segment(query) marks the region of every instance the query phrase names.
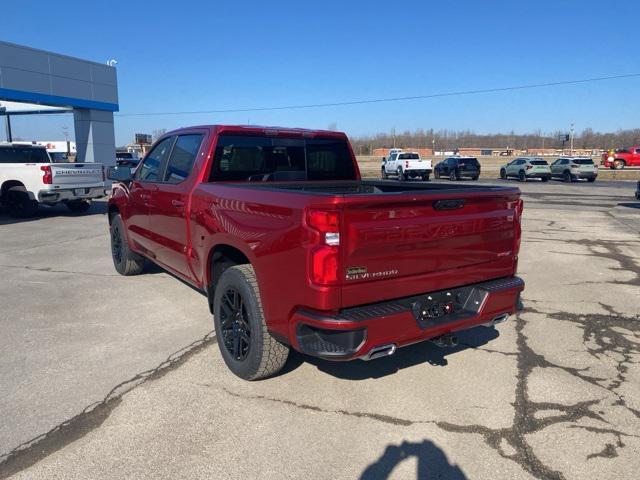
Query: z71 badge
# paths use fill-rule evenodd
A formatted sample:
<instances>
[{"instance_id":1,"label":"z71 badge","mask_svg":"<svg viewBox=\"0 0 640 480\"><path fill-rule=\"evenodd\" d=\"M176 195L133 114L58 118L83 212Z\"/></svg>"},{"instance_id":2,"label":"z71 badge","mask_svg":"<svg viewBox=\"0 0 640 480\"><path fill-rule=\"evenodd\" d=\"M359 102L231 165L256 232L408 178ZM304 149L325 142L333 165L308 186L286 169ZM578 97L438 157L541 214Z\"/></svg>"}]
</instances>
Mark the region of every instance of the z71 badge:
<instances>
[{"instance_id":1,"label":"z71 badge","mask_svg":"<svg viewBox=\"0 0 640 480\"><path fill-rule=\"evenodd\" d=\"M366 267L359 266L361 267L348 267L346 271L345 280L363 280L381 278L395 276L398 274L398 270L395 269L384 271L373 272L369 273Z\"/></svg>"}]
</instances>

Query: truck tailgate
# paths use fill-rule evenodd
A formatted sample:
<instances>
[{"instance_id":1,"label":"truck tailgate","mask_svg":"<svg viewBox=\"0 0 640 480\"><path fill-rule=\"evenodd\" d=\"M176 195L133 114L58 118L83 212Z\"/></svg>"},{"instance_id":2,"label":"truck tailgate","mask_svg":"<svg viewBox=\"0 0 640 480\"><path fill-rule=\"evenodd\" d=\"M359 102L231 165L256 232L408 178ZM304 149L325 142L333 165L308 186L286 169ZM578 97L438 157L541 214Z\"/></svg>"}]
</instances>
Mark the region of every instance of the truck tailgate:
<instances>
[{"instance_id":1,"label":"truck tailgate","mask_svg":"<svg viewBox=\"0 0 640 480\"><path fill-rule=\"evenodd\" d=\"M521 205L517 188L492 191L434 192L385 198L381 196L357 199L352 197L345 202L343 216L344 241L341 234L342 264L345 268L342 302L345 307L445 289L514 274L520 228Z\"/></svg>"},{"instance_id":2,"label":"truck tailgate","mask_svg":"<svg viewBox=\"0 0 640 480\"><path fill-rule=\"evenodd\" d=\"M58 186L66 186L70 187L77 186L85 186L98 185L103 183L103 175L102 164L96 163L68 163L62 164L58 163L56 164L51 164L51 168L53 179L53 185Z\"/></svg>"}]
</instances>

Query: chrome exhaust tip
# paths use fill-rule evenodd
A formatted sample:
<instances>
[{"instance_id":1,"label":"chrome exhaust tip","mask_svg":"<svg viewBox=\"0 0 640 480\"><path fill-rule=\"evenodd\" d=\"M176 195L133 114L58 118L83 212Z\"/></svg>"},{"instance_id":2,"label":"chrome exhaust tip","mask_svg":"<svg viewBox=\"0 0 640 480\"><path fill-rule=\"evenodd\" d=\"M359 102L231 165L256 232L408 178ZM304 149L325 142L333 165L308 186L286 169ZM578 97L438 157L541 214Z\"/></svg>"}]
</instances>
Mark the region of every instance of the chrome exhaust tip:
<instances>
[{"instance_id":1,"label":"chrome exhaust tip","mask_svg":"<svg viewBox=\"0 0 640 480\"><path fill-rule=\"evenodd\" d=\"M508 313L504 313L506 314L501 314L495 317L489 322L488 322L482 325L486 327L491 327L504 322L508 319L509 315Z\"/></svg>"},{"instance_id":2,"label":"chrome exhaust tip","mask_svg":"<svg viewBox=\"0 0 640 480\"><path fill-rule=\"evenodd\" d=\"M368 361L383 357L389 356L394 354L397 348L395 344L385 344L387 345L382 345L374 347L364 356L362 358L363 360Z\"/></svg>"},{"instance_id":3,"label":"chrome exhaust tip","mask_svg":"<svg viewBox=\"0 0 640 480\"><path fill-rule=\"evenodd\" d=\"M506 313L504 314L498 315L498 316L494 318L492 322L494 325L497 324L505 322L508 318L509 316L510 315Z\"/></svg>"}]
</instances>

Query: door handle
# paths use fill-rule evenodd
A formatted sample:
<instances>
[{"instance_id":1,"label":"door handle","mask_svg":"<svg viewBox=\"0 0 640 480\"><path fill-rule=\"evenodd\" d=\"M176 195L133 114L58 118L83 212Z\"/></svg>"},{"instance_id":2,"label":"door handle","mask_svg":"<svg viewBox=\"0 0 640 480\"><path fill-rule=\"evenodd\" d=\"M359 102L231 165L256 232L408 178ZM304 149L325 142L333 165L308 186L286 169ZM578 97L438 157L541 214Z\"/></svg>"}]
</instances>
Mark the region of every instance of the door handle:
<instances>
[{"instance_id":1,"label":"door handle","mask_svg":"<svg viewBox=\"0 0 640 480\"><path fill-rule=\"evenodd\" d=\"M171 201L171 205L174 207L179 208L184 207L184 205L185 205L183 201L177 200L175 200L175 199Z\"/></svg>"}]
</instances>

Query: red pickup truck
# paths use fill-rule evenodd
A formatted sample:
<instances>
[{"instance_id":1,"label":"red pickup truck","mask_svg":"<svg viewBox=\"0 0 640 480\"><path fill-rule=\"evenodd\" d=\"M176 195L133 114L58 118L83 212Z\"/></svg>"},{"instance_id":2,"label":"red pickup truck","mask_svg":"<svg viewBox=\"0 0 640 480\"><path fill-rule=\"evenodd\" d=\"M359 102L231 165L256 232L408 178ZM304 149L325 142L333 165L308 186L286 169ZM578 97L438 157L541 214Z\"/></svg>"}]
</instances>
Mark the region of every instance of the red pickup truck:
<instances>
[{"instance_id":1,"label":"red pickup truck","mask_svg":"<svg viewBox=\"0 0 640 480\"><path fill-rule=\"evenodd\" d=\"M613 169L623 169L626 167L640 167L640 144L628 149L618 149L604 153L602 156L601 165Z\"/></svg>"},{"instance_id":2,"label":"red pickup truck","mask_svg":"<svg viewBox=\"0 0 640 480\"><path fill-rule=\"evenodd\" d=\"M332 360L373 359L393 354L398 347L430 339L441 345L454 343L456 331L500 322L515 311L524 283L516 274L521 232L522 202L518 188L362 180L347 135L335 132L248 126L202 126L171 131L160 138L136 169L111 167L108 178L116 181L108 208L114 268L123 275L140 274L146 258L202 291L208 298L220 351L228 367L241 378L252 380L275 374L283 367L291 347L306 354Z\"/></svg>"}]
</instances>

